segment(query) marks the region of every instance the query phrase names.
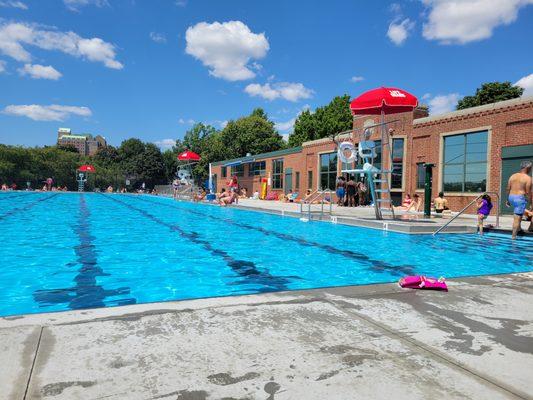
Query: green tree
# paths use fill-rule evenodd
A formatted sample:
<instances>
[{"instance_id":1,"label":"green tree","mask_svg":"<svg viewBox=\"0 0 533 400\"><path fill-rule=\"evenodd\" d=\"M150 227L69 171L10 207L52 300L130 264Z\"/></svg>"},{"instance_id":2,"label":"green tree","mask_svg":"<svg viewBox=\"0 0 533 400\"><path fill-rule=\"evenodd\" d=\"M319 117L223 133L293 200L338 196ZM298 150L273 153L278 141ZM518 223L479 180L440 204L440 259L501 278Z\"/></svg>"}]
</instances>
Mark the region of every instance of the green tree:
<instances>
[{"instance_id":1,"label":"green tree","mask_svg":"<svg viewBox=\"0 0 533 400\"><path fill-rule=\"evenodd\" d=\"M330 103L322 107L317 108L314 113L307 110L301 113L296 119L293 134L289 136L289 146L300 146L304 141L314 140L330 136L351 129L353 120L349 105L350 105L350 96L347 94L333 98Z\"/></svg>"},{"instance_id":2,"label":"green tree","mask_svg":"<svg viewBox=\"0 0 533 400\"><path fill-rule=\"evenodd\" d=\"M501 101L517 98L523 94L524 89L518 86L513 86L510 82L496 82L484 83L481 87L477 89L475 95L471 96L466 96L458 101L456 108L458 110L469 108Z\"/></svg>"},{"instance_id":3,"label":"green tree","mask_svg":"<svg viewBox=\"0 0 533 400\"><path fill-rule=\"evenodd\" d=\"M230 121L221 132L221 143L227 151L226 156L230 158L245 156L247 153L256 154L278 150L284 147L284 143L282 138L276 130L273 122L269 120L267 115L262 108L257 108L248 116L240 118L234 121Z\"/></svg>"}]
</instances>

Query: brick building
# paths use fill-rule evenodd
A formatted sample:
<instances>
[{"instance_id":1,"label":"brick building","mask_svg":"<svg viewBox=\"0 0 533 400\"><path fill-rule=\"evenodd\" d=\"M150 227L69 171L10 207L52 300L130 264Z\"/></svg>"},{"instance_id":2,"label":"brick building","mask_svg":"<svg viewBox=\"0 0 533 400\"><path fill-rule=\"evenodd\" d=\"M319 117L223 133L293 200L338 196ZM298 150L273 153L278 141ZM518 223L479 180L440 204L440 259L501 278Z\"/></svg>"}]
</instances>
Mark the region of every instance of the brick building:
<instances>
[{"instance_id":1,"label":"brick building","mask_svg":"<svg viewBox=\"0 0 533 400\"><path fill-rule=\"evenodd\" d=\"M75 147L80 154L87 156L91 156L95 154L99 149L107 146L105 138L99 135L94 137L90 134L73 134L69 128L59 128L58 131L57 145L70 146Z\"/></svg>"},{"instance_id":2,"label":"brick building","mask_svg":"<svg viewBox=\"0 0 533 400\"><path fill-rule=\"evenodd\" d=\"M510 174L516 171L521 161L525 159L533 159L533 97L510 100L429 117L425 108L418 108L411 112L385 116L393 130L391 138L392 166L389 159L382 160L379 153L374 163L393 171L391 178L391 195L395 203L399 204L404 195L418 193L422 198L425 177L424 163L433 163L433 194L444 191L452 210L458 210L466 205L480 193L487 191L500 194L502 204L505 200L505 185ZM342 166L337 155L337 145L330 137L304 143L299 147L213 163L212 168L216 188L224 188L229 176L238 175L240 187L246 187L249 193L260 190L261 178L268 178L268 191L283 192L293 191L303 195L308 188L313 191L327 188L334 189L335 180L342 170L353 166ZM379 124L379 115L354 119L354 131L359 132L365 127ZM358 141L357 135L345 134L340 139ZM376 128L370 139L380 141L380 133ZM504 213L511 210L501 207Z\"/></svg>"}]
</instances>

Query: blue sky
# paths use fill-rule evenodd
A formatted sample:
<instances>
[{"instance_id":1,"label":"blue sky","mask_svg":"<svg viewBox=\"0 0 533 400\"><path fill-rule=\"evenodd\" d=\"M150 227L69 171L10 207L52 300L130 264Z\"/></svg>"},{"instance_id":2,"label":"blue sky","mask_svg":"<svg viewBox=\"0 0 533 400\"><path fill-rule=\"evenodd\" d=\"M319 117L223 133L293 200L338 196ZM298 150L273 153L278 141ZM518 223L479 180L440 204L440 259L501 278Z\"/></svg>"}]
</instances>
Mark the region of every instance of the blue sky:
<instances>
[{"instance_id":1,"label":"blue sky","mask_svg":"<svg viewBox=\"0 0 533 400\"><path fill-rule=\"evenodd\" d=\"M528 0L411 0L403 2L336 0L278 0L260 1L238 0L0 0L0 143L30 146L54 144L58 127L70 127L74 132L103 134L113 146L130 137L136 137L165 146L180 138L193 123L200 121L220 127L227 121L249 113L254 107L263 107L276 123L281 133L290 133L293 120L302 109L324 105L336 95L347 93L353 97L370 88L391 85L410 91L431 107L433 114L451 110L460 96L470 94L483 82L508 80L523 86L533 95L533 2Z\"/></svg>"}]
</instances>

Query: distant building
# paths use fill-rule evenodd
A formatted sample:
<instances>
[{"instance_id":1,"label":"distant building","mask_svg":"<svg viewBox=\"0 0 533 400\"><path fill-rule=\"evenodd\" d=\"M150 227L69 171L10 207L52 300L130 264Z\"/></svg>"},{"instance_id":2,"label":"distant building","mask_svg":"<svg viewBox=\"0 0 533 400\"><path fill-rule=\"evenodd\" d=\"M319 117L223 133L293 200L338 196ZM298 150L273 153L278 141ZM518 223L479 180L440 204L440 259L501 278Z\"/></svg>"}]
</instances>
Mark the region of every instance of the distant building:
<instances>
[{"instance_id":1,"label":"distant building","mask_svg":"<svg viewBox=\"0 0 533 400\"><path fill-rule=\"evenodd\" d=\"M69 128L59 128L58 130L57 145L66 146L71 146L75 147L80 154L90 156L95 155L98 149L107 147L107 144L105 138L99 135L94 136L90 134L73 134Z\"/></svg>"}]
</instances>

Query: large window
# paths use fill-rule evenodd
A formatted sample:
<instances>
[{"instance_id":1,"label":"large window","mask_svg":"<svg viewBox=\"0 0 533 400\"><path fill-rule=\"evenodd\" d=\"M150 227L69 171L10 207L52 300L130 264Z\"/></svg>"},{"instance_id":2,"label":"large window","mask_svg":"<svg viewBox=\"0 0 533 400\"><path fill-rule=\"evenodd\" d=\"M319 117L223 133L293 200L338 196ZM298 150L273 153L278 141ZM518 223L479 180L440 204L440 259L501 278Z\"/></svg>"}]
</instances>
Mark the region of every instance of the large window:
<instances>
[{"instance_id":1,"label":"large window","mask_svg":"<svg viewBox=\"0 0 533 400\"><path fill-rule=\"evenodd\" d=\"M444 191L457 192L475 192L477 193L486 191L487 167L487 151L488 131L449 136L444 138L443 188Z\"/></svg>"},{"instance_id":2,"label":"large window","mask_svg":"<svg viewBox=\"0 0 533 400\"><path fill-rule=\"evenodd\" d=\"M261 161L259 162L252 162L249 167L249 176L262 176L266 175L266 161Z\"/></svg>"},{"instance_id":3,"label":"large window","mask_svg":"<svg viewBox=\"0 0 533 400\"><path fill-rule=\"evenodd\" d=\"M312 171L308 171L308 177L307 181L308 185L307 184L308 189L312 190L313 186L313 173Z\"/></svg>"},{"instance_id":4,"label":"large window","mask_svg":"<svg viewBox=\"0 0 533 400\"><path fill-rule=\"evenodd\" d=\"M243 177L244 175L244 164L241 164L237 165L231 166L231 176Z\"/></svg>"},{"instance_id":5,"label":"large window","mask_svg":"<svg viewBox=\"0 0 533 400\"><path fill-rule=\"evenodd\" d=\"M425 163L418 163L416 164L417 168L417 182L416 189L424 189L425 187Z\"/></svg>"},{"instance_id":6,"label":"large window","mask_svg":"<svg viewBox=\"0 0 533 400\"><path fill-rule=\"evenodd\" d=\"M226 178L227 176L227 167L223 166L222 168L221 166L221 174L223 178Z\"/></svg>"},{"instance_id":7,"label":"large window","mask_svg":"<svg viewBox=\"0 0 533 400\"><path fill-rule=\"evenodd\" d=\"M404 138L397 138L393 139L392 146L393 146L392 153L392 163L391 184L391 188L396 189L401 189L402 187L403 168L404 146Z\"/></svg>"},{"instance_id":8,"label":"large window","mask_svg":"<svg viewBox=\"0 0 533 400\"><path fill-rule=\"evenodd\" d=\"M300 188L300 172L295 172L295 190L299 190Z\"/></svg>"},{"instance_id":9,"label":"large window","mask_svg":"<svg viewBox=\"0 0 533 400\"><path fill-rule=\"evenodd\" d=\"M272 188L275 189L282 189L283 187L283 159L272 160Z\"/></svg>"},{"instance_id":10,"label":"large window","mask_svg":"<svg viewBox=\"0 0 533 400\"><path fill-rule=\"evenodd\" d=\"M329 189L331 190L335 190L337 173L337 152L331 152L333 153L320 154L320 182L319 186L321 190L325 190Z\"/></svg>"}]
</instances>

